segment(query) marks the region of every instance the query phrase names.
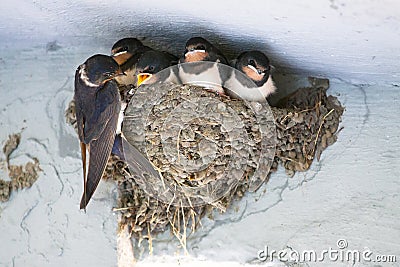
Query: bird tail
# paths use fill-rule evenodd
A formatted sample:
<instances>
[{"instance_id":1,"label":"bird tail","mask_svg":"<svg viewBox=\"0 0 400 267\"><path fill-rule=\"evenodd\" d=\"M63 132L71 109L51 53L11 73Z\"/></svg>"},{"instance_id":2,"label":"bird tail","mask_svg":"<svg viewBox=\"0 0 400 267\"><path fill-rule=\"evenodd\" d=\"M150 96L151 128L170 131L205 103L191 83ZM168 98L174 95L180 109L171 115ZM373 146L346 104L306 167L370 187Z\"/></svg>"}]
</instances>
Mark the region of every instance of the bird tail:
<instances>
[{"instance_id":1,"label":"bird tail","mask_svg":"<svg viewBox=\"0 0 400 267\"><path fill-rule=\"evenodd\" d=\"M83 195L81 199L80 205L80 209L86 209L87 205L94 193L101 179L107 164L114 143L116 126L111 123L114 120L110 120L105 128L97 140L92 141L89 146L89 165L88 172Z\"/></svg>"}]
</instances>

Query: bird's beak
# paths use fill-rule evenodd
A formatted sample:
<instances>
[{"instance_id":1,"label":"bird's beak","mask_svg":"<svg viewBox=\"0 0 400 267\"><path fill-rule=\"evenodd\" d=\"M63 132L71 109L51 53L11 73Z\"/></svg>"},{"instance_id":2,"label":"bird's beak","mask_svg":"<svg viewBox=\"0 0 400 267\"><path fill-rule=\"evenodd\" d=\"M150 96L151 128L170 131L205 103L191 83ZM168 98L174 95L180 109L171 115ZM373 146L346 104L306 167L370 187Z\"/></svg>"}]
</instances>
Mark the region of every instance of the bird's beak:
<instances>
[{"instance_id":1,"label":"bird's beak","mask_svg":"<svg viewBox=\"0 0 400 267\"><path fill-rule=\"evenodd\" d=\"M119 68L111 77L103 81L103 84L109 81L114 79L115 77L122 76L126 76L127 74L125 73Z\"/></svg>"},{"instance_id":2,"label":"bird's beak","mask_svg":"<svg viewBox=\"0 0 400 267\"><path fill-rule=\"evenodd\" d=\"M148 73L141 73L137 75L137 87L138 87L144 82L152 77L152 74Z\"/></svg>"}]
</instances>

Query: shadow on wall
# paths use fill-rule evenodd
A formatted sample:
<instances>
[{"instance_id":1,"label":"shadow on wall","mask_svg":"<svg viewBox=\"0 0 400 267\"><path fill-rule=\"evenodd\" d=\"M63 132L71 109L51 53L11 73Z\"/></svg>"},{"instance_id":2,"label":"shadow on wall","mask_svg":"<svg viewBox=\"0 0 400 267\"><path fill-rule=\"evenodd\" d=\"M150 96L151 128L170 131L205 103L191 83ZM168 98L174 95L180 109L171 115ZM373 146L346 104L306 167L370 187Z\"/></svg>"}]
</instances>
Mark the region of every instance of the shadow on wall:
<instances>
[{"instance_id":1,"label":"shadow on wall","mask_svg":"<svg viewBox=\"0 0 400 267\"><path fill-rule=\"evenodd\" d=\"M219 31L218 25L208 23L207 26L204 21L195 21L188 19L181 19L171 20L171 18L158 18L157 21L148 22L143 18L146 23L140 24L134 24L130 27L120 27L114 26L117 30L113 32L108 42L103 45L111 47L114 42L122 38L129 37L136 37L145 44L155 49L167 51L181 57L185 48L185 44L188 39L195 36L200 36L205 38L218 47L229 60L235 59L241 52L251 50L260 50L266 54L275 68L274 75L274 80L278 87L286 89L279 93L280 97L285 95L302 86L307 86L306 78L301 80L287 73L308 73L313 74L313 70L301 69L294 67L285 59L272 50L268 43L262 41L262 38L258 39L253 36L240 34L233 28L228 32ZM140 17L135 20L140 21Z\"/></svg>"},{"instance_id":2,"label":"shadow on wall","mask_svg":"<svg viewBox=\"0 0 400 267\"><path fill-rule=\"evenodd\" d=\"M295 66L291 66L288 61L276 54L266 42L262 41L262 38L258 39L253 36L236 33L235 29L231 28L229 32L224 32L218 28L218 25L212 24L207 24L201 21L183 20L182 19L173 21L160 18L156 21L148 22L142 25L132 25L132 27L116 30L113 35L114 41L126 37L136 37L144 43L156 49L165 50L179 56L183 53L186 41L190 38L196 36L200 36L208 40L219 48L229 60L236 58L241 52L251 50L259 50L265 53L270 59L272 63L278 70L285 69L296 69ZM113 43L107 43L110 47Z\"/></svg>"},{"instance_id":3,"label":"shadow on wall","mask_svg":"<svg viewBox=\"0 0 400 267\"><path fill-rule=\"evenodd\" d=\"M266 41L269 37L260 33L259 38L253 34L258 31L252 27L248 29L239 24L227 26L199 17L194 17L185 13L174 13L169 10L162 11L158 9L150 9L146 6L140 13L141 7L139 6L135 9L117 10L119 11L107 9L106 16L99 15L101 10L100 6L82 2L79 6L79 8L75 7L76 14L71 14L72 11L67 10L65 15L69 25L74 29L79 28L76 33L96 40L97 43L106 47L111 47L115 41L125 37L135 37L142 41L143 43L156 49L165 50L179 56L183 53L185 44L188 39L194 36L202 36L218 47L225 55L229 59L235 59L241 52L251 50L259 50L265 53L270 58L271 62L276 68L278 72L303 73L308 73L307 70L295 68L297 66L291 64L289 60L282 57L282 52L274 51L270 45ZM224 14L228 23L230 17L235 14ZM87 27L82 27L82 16L85 18L83 22Z\"/></svg>"},{"instance_id":4,"label":"shadow on wall","mask_svg":"<svg viewBox=\"0 0 400 267\"><path fill-rule=\"evenodd\" d=\"M71 2L67 7L61 3L48 0L37 0L39 1L21 3L21 10L16 10L16 14L10 19L0 19L5 24L3 30L0 25L0 36L4 33L8 39L18 37L24 41L28 38L37 39L41 42L45 37L49 41L59 40L64 39L68 43L81 44L87 41L91 44L95 43L93 50L100 52L111 47L115 41L125 37L136 37L155 49L165 50L177 55L182 54L186 40L194 36L201 36L209 40L219 48L229 59L233 59L240 53L247 50L259 50L267 54L278 73L291 73L316 75L316 70L306 64L302 64L300 70L295 62L299 58L293 55L293 51L282 51L282 47L278 47L273 42L281 38L280 32L275 32L283 27L271 27L271 33L265 32L269 25L276 22L271 14L261 19L256 15L264 14L263 10L247 14L252 10L245 6L224 10L225 4L215 4L216 8L221 10L219 18L215 18L215 13L204 14L206 9L199 9L198 15L193 15L192 9L196 8L196 4L186 4L185 8L177 8L177 1L167 4L162 2L149 4L143 1L130 2L126 0L94 1L84 0L75 3ZM6 3L10 11L12 7L11 3ZM204 1L202 5L210 4L210 1ZM306 65L310 69L303 69ZM15 19L23 17L27 19Z\"/></svg>"}]
</instances>

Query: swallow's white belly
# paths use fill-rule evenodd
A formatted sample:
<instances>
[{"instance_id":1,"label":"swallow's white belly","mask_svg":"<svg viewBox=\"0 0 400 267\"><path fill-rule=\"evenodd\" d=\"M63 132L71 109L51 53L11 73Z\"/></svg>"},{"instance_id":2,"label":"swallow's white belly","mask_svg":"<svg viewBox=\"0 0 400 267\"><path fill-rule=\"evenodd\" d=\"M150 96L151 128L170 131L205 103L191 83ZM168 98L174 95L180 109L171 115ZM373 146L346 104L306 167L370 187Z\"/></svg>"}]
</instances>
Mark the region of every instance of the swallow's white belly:
<instances>
[{"instance_id":1,"label":"swallow's white belly","mask_svg":"<svg viewBox=\"0 0 400 267\"><path fill-rule=\"evenodd\" d=\"M259 87L248 87L244 85L237 79L235 75L231 75L231 76L225 83L225 88L227 88L242 99L249 101L266 102L266 98L277 90L273 80L271 76L269 77L267 81L263 86Z\"/></svg>"},{"instance_id":2,"label":"swallow's white belly","mask_svg":"<svg viewBox=\"0 0 400 267\"><path fill-rule=\"evenodd\" d=\"M183 68L179 68L179 77L181 80L183 84L191 84L200 86L205 87L205 88L222 94L224 93L224 91L222 87L223 84L218 67L217 68L217 63L214 63L212 67L206 70L199 73L188 73L183 70ZM210 63L205 63L208 64Z\"/></svg>"},{"instance_id":3,"label":"swallow's white belly","mask_svg":"<svg viewBox=\"0 0 400 267\"><path fill-rule=\"evenodd\" d=\"M117 127L116 134L121 134L122 128L122 124L124 117L124 112L127 106L127 103L123 102L121 104L121 108L119 114L117 123Z\"/></svg>"}]
</instances>

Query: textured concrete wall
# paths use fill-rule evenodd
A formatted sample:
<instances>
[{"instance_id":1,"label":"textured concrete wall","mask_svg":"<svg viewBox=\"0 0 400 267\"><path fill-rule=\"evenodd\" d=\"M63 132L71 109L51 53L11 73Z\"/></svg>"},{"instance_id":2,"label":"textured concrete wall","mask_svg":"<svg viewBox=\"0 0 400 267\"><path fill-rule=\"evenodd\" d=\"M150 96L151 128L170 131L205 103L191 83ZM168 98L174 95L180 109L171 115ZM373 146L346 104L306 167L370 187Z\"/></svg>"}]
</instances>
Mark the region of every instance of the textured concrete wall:
<instances>
[{"instance_id":1,"label":"textured concrete wall","mask_svg":"<svg viewBox=\"0 0 400 267\"><path fill-rule=\"evenodd\" d=\"M107 48L118 38L128 36L137 36L147 38L146 42L159 47L163 47L175 53L180 52L186 39L193 35L203 35L218 43L221 48L230 56L235 55L241 50L257 48L268 53L280 72L291 72L309 75L320 75L339 78L356 83L400 83L400 2L395 0L356 0L352 1L336 0L319 1L315 0L295 1L284 0L278 1L230 1L228 6L225 1L204 0L200 1L156 1L102 0L60 1L42 0L32 1L22 0L17 2L3 0L0 9L0 44L15 39L37 43L58 40L61 44L70 45L79 42L96 42L96 46L102 45Z\"/></svg>"},{"instance_id":2,"label":"textured concrete wall","mask_svg":"<svg viewBox=\"0 0 400 267\"><path fill-rule=\"evenodd\" d=\"M188 250L195 259L206 260L196 266L237 266L241 263L256 262L257 252L267 246L275 250L320 251L336 246L337 239L346 239L351 250L371 250L374 255L396 255L399 262L400 172L400 140L398 118L400 112L399 67L400 11L398 1L321 1L317 0L293 1L283 0L271 2L247 0L239 4L231 1L229 6L213 6L215 1L206 0L193 2L159 1L157 5L149 1L86 0L76 1L25 0L15 1L1 0L0 8L0 148L10 134L23 130L21 143L10 160L20 165L37 157L43 170L32 188L13 193L9 201L0 205L0 266L115 266L117 215L111 212L117 194L111 183L101 182L86 214L78 210L82 190L82 168L78 141L75 131L65 123L64 111L73 95L73 75L77 66L94 53L107 53L115 40L127 36L147 37L145 42L178 53L189 35L203 35L218 43L231 56L244 49L259 48L268 53L280 71L341 78L346 81L332 79L329 93L338 97L346 109L337 142L323 153L320 162L314 162L310 170L288 178L281 168L257 193L248 195L223 214L216 214L213 220L203 219L201 229L188 239ZM155 256L142 255L148 263L137 266L153 266L165 256L177 256L178 242L167 233L153 240ZM327 262L321 263L306 262L295 266L379 266L374 262ZM55 40L63 48L47 53L46 44ZM0 163L0 178L7 178L7 172ZM300 82L286 76L295 89ZM173 264L156 266L177 266L178 260L172 257ZM291 263L268 264L270 266L287 266ZM381 83L377 85L351 84L353 83ZM180 266L194 266L193 262L184 265L179 259ZM381 266L399 266L395 263ZM0 162L5 160L0 152Z\"/></svg>"}]
</instances>

